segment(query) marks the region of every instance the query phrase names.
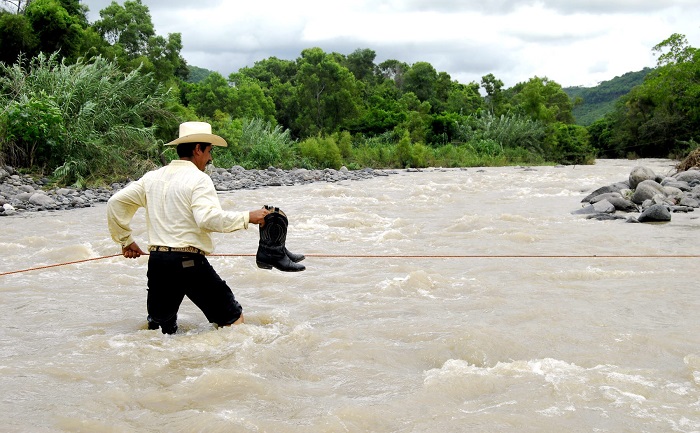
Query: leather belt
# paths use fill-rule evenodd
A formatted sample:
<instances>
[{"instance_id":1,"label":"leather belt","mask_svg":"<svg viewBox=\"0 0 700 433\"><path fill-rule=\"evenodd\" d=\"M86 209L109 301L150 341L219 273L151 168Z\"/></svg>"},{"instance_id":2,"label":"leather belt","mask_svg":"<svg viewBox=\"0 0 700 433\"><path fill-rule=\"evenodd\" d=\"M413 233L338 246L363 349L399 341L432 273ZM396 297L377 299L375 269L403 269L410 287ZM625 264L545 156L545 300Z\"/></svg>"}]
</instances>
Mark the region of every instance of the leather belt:
<instances>
[{"instance_id":1,"label":"leather belt","mask_svg":"<svg viewBox=\"0 0 700 433\"><path fill-rule=\"evenodd\" d=\"M177 247L159 246L155 245L148 248L149 252L176 252L193 253L197 254L206 255L205 252L197 248L189 246L187 247Z\"/></svg>"}]
</instances>

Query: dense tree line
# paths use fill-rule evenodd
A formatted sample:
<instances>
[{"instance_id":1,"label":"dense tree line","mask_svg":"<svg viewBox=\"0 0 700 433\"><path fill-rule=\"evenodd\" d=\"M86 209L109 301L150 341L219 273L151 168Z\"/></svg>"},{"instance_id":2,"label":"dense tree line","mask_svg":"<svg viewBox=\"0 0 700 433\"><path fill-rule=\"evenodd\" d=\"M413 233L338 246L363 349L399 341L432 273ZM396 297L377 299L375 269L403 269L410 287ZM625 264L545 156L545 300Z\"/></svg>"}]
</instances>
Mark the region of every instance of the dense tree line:
<instances>
[{"instance_id":1,"label":"dense tree line","mask_svg":"<svg viewBox=\"0 0 700 433\"><path fill-rule=\"evenodd\" d=\"M657 67L646 76L643 82L618 100L614 111L589 126L592 141L600 155L613 158L630 156L649 157L682 157L699 146L700 138L700 50L689 45L684 35L674 34L652 48L658 56Z\"/></svg>"},{"instance_id":2,"label":"dense tree line","mask_svg":"<svg viewBox=\"0 0 700 433\"><path fill-rule=\"evenodd\" d=\"M175 157L161 145L175 135L180 120L207 120L231 145L216 152L219 166L238 164L251 168L280 167L334 168L389 167L462 166L547 163L579 164L592 162L596 153L585 127L574 124L573 102L559 84L545 77L535 77L507 89L492 73L482 77L480 83L461 84L426 62L410 64L392 59L377 64L375 51L365 48L346 55L314 47L303 50L295 61L268 57L227 76L187 65L181 54L181 36L177 33L162 37L155 33L148 8L139 0L127 0L121 5L114 2L100 12L100 19L89 24L86 17L87 8L77 0L0 0L0 104L5 107L0 115L0 156L6 163L51 173L64 182L95 182L141 174L131 168L142 170ZM610 117L603 126L593 125L594 142L606 153L613 145L603 139L623 127Z\"/></svg>"}]
</instances>

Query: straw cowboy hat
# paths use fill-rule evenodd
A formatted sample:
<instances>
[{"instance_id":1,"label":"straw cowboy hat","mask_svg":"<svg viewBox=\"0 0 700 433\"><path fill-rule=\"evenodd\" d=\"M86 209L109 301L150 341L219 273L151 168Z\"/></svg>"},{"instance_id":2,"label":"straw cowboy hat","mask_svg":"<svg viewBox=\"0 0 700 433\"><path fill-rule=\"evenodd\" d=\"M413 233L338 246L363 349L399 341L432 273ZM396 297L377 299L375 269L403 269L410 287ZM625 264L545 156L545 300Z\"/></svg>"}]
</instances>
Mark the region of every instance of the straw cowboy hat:
<instances>
[{"instance_id":1,"label":"straw cowboy hat","mask_svg":"<svg viewBox=\"0 0 700 433\"><path fill-rule=\"evenodd\" d=\"M165 144L166 145L177 145L183 143L209 143L215 146L227 147L227 142L221 137L211 133L211 125L206 122L185 122L180 124L179 129L179 138Z\"/></svg>"}]
</instances>

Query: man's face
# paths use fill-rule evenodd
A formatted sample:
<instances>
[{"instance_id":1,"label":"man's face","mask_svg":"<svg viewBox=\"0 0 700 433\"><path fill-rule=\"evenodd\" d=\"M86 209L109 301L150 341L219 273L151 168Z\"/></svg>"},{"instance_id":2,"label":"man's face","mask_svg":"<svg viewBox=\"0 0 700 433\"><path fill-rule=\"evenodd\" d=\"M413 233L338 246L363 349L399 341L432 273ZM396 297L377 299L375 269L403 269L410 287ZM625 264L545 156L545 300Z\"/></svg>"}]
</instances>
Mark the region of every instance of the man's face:
<instances>
[{"instance_id":1,"label":"man's face","mask_svg":"<svg viewBox=\"0 0 700 433\"><path fill-rule=\"evenodd\" d=\"M212 161L211 151L213 147L209 144L203 144L199 143L195 148L193 154L192 162L202 171L205 171L206 165Z\"/></svg>"}]
</instances>

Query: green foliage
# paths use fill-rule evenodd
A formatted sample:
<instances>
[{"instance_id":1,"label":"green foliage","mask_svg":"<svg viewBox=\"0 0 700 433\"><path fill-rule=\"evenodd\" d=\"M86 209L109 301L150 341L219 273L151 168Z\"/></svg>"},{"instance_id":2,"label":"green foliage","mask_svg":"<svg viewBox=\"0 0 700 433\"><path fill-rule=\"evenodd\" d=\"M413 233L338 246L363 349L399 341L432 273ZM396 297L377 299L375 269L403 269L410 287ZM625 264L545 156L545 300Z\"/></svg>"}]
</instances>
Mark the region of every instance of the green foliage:
<instances>
[{"instance_id":1,"label":"green foliage","mask_svg":"<svg viewBox=\"0 0 700 433\"><path fill-rule=\"evenodd\" d=\"M586 128L584 126L559 123L550 126L552 132L547 136L546 143L548 157L558 163L568 165L572 165L593 164L595 157L595 151L590 144Z\"/></svg>"},{"instance_id":2,"label":"green foliage","mask_svg":"<svg viewBox=\"0 0 700 433\"><path fill-rule=\"evenodd\" d=\"M490 73L482 77L481 86L487 94L485 100L488 110L492 113L498 115L505 113L503 88L504 84L501 80L497 79L493 74Z\"/></svg>"},{"instance_id":3,"label":"green foliage","mask_svg":"<svg viewBox=\"0 0 700 433\"><path fill-rule=\"evenodd\" d=\"M305 131L309 136L321 133L332 133L353 122L359 116L360 98L360 87L352 73L338 62L334 56L326 54L319 48L303 50L302 55L298 62L299 66L295 79L296 84L294 90L298 110L293 129L297 131Z\"/></svg>"},{"instance_id":4,"label":"green foliage","mask_svg":"<svg viewBox=\"0 0 700 433\"><path fill-rule=\"evenodd\" d=\"M480 138L469 143L474 150L477 155L481 156L494 157L498 156L502 154L504 150L503 146L497 141L491 138Z\"/></svg>"},{"instance_id":5,"label":"green foliage","mask_svg":"<svg viewBox=\"0 0 700 433\"><path fill-rule=\"evenodd\" d=\"M436 90L436 82L438 78L438 74L432 65L426 62L416 62L404 75L404 86L403 90L406 92L411 92L422 102L429 102L434 99Z\"/></svg>"},{"instance_id":6,"label":"green foliage","mask_svg":"<svg viewBox=\"0 0 700 433\"><path fill-rule=\"evenodd\" d=\"M148 7L142 4L141 0L126 0L123 5L113 2L104 9L100 11L101 20L98 20L94 25L104 37L107 42L113 45L118 44L123 48L127 56L133 58L137 57L146 51L148 39L156 34L153 26Z\"/></svg>"},{"instance_id":7,"label":"green foliage","mask_svg":"<svg viewBox=\"0 0 700 433\"><path fill-rule=\"evenodd\" d=\"M60 52L63 57L74 60L79 56L78 50L83 30L81 16L71 15L58 0L34 0L26 7L25 14L34 31L38 41L37 49L44 53Z\"/></svg>"},{"instance_id":8,"label":"green foliage","mask_svg":"<svg viewBox=\"0 0 700 433\"><path fill-rule=\"evenodd\" d=\"M684 153L684 143L699 139L700 123L700 51L687 45L684 35L675 34L666 40L654 47L654 51L662 53L659 58L659 67L645 77L644 82L622 98L616 106L615 111L607 115L605 119L591 127L591 134L602 155L619 157L632 152L640 157L667 157Z\"/></svg>"},{"instance_id":9,"label":"green foliage","mask_svg":"<svg viewBox=\"0 0 700 433\"><path fill-rule=\"evenodd\" d=\"M70 65L58 62L56 54L49 56L39 55L27 64L0 65L0 105L14 108L3 115L0 130L7 131L0 139L5 159L21 154L11 150L33 145L34 162L24 159L14 159L20 168L44 169L55 173L63 183L76 182L79 176L90 183L105 179L118 179L136 175L153 166L149 159L158 157L159 151L155 144L154 133L158 126L169 128L178 121L165 108L170 96L150 75L142 75L137 71L127 74L120 72L116 64L98 57L89 63L79 62ZM29 110L23 117L13 114L19 110ZM43 164L39 168L34 163Z\"/></svg>"},{"instance_id":10,"label":"green foliage","mask_svg":"<svg viewBox=\"0 0 700 433\"><path fill-rule=\"evenodd\" d=\"M491 73L480 80L487 97L481 97L479 83L460 84L425 61L410 65L392 58L375 66L376 52L363 48L346 55L309 47L294 61L268 58L227 76L187 65L180 55L182 41L179 33L157 36L148 9L141 0L110 3L92 26L86 22L85 9L78 0L33 0L26 16L0 12L1 56L16 56L21 50L44 49L61 44L53 66L41 66L26 74L28 85L12 67L4 73L0 135L3 156L53 173L65 182L86 183L127 173L133 178L159 158L161 163L176 157L172 150L164 152L160 143L175 136L180 120L206 120L230 143L226 149L216 149L215 160L219 166L243 165L248 168L285 167L403 167L496 165L528 161L562 160L585 149L587 137L563 126L573 122L571 100L556 82L537 77L508 89ZM628 117L625 131L612 121L591 138L609 140L639 136ZM672 39L658 48L670 52L675 63L693 50L683 50L683 39ZM658 118L658 125L677 125L677 112ZM634 107L646 108L655 99L646 94Z\"/></svg>"},{"instance_id":11,"label":"green foliage","mask_svg":"<svg viewBox=\"0 0 700 433\"><path fill-rule=\"evenodd\" d=\"M213 71L207 70L209 69L201 68L196 66L188 65L187 67L189 72L188 77L186 81L190 83L198 83L202 81L210 75Z\"/></svg>"},{"instance_id":12,"label":"green foliage","mask_svg":"<svg viewBox=\"0 0 700 433\"><path fill-rule=\"evenodd\" d=\"M351 134L347 131L342 131L342 132L334 134L336 139L337 145L340 152L341 158L345 160L349 160L352 156L353 151L352 138Z\"/></svg>"},{"instance_id":13,"label":"green foliage","mask_svg":"<svg viewBox=\"0 0 700 433\"><path fill-rule=\"evenodd\" d=\"M557 122L561 122L569 124L574 122L572 111L573 105L570 99L559 84L547 78L533 77L527 82L518 84L508 91L511 95L514 112L525 115L533 119L549 124Z\"/></svg>"},{"instance_id":14,"label":"green foliage","mask_svg":"<svg viewBox=\"0 0 700 433\"><path fill-rule=\"evenodd\" d=\"M375 67L374 62L376 54L373 50L367 49L357 49L346 57L342 63L342 65L349 69L358 81L369 81L373 80Z\"/></svg>"},{"instance_id":15,"label":"green foliage","mask_svg":"<svg viewBox=\"0 0 700 433\"><path fill-rule=\"evenodd\" d=\"M4 11L0 11L0 47L3 47L0 51L0 61L9 64L14 63L19 57L21 53L34 53L39 41L28 19L23 15L16 15Z\"/></svg>"},{"instance_id":16,"label":"green foliage","mask_svg":"<svg viewBox=\"0 0 700 433\"><path fill-rule=\"evenodd\" d=\"M0 121L5 124L5 134L6 140L3 146L6 162L13 166L19 167L46 166L52 163L51 158L65 137L65 127L61 111L53 97L48 95L44 91L40 91L32 96L24 94L17 100L10 102Z\"/></svg>"},{"instance_id":17,"label":"green foliage","mask_svg":"<svg viewBox=\"0 0 700 433\"><path fill-rule=\"evenodd\" d=\"M264 169L272 166L280 168L292 168L297 159L293 149L294 141L291 137L289 130L283 130L280 125L274 125L270 122L263 119L256 118L250 120L244 119L229 121L227 127L215 129L223 137L227 139L229 147L216 150L215 162L218 166L229 167L236 165L240 165L246 168ZM220 122L213 126L220 126Z\"/></svg>"},{"instance_id":18,"label":"green foliage","mask_svg":"<svg viewBox=\"0 0 700 433\"><path fill-rule=\"evenodd\" d=\"M533 120L521 115L504 115L496 116L488 112L481 112L476 115L470 116L462 123L457 125L456 137L464 142L494 141L501 149L521 147L534 153L543 154L543 143L546 133L545 125L537 120Z\"/></svg>"},{"instance_id":19,"label":"green foliage","mask_svg":"<svg viewBox=\"0 0 700 433\"><path fill-rule=\"evenodd\" d=\"M395 152L397 161L399 166L403 168L411 166L412 159L411 148L411 141L408 132L405 132L402 137L397 144Z\"/></svg>"},{"instance_id":20,"label":"green foliage","mask_svg":"<svg viewBox=\"0 0 700 433\"><path fill-rule=\"evenodd\" d=\"M182 42L180 33L169 34L167 38L156 35L148 7L139 0L126 0L123 5L113 2L99 13L101 18L92 25L104 40L104 45L98 49L98 53L106 57L115 59L122 69L128 71L140 69L145 73L152 73L158 81L164 82L172 77L187 78L189 72L185 61L181 56Z\"/></svg>"},{"instance_id":21,"label":"green foliage","mask_svg":"<svg viewBox=\"0 0 700 433\"><path fill-rule=\"evenodd\" d=\"M207 76L202 82L197 85L184 86L186 104L191 109L199 116L212 118L217 110L224 112L228 112L232 111L235 97L233 89L221 74L214 72Z\"/></svg>"},{"instance_id":22,"label":"green foliage","mask_svg":"<svg viewBox=\"0 0 700 433\"><path fill-rule=\"evenodd\" d=\"M652 51L659 54L657 65L661 66L673 64L678 64L692 61L698 49L689 46L686 36L685 35L674 33L670 37L653 47Z\"/></svg>"},{"instance_id":23,"label":"green foliage","mask_svg":"<svg viewBox=\"0 0 700 433\"><path fill-rule=\"evenodd\" d=\"M301 157L310 163L313 168L330 168L339 169L342 164L342 157L336 141L336 136L333 135L329 136L321 136L308 138L300 142L299 146Z\"/></svg>"}]
</instances>

